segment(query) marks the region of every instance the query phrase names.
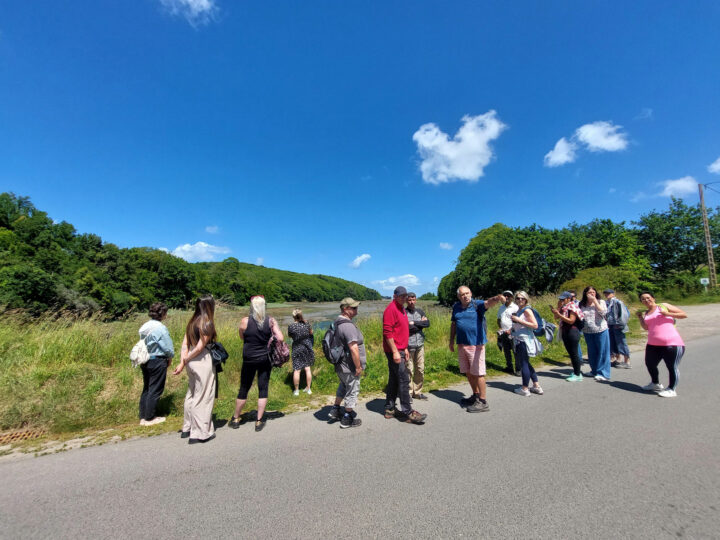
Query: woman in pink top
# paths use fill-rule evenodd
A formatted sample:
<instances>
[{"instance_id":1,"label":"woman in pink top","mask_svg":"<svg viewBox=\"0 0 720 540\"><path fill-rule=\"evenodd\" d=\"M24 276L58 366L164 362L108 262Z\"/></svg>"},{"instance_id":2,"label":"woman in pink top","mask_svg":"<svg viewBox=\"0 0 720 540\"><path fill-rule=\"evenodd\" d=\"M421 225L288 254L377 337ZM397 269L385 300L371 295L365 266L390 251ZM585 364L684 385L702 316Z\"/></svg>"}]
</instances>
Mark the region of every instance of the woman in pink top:
<instances>
[{"instance_id":1,"label":"woman in pink top","mask_svg":"<svg viewBox=\"0 0 720 540\"><path fill-rule=\"evenodd\" d=\"M682 319L687 318L686 313L673 305L665 303L657 305L653 295L649 292L642 292L639 296L640 301L647 307L646 311L640 309L637 313L641 326L648 331L648 342L646 348L645 360L646 366L651 377L651 383L643 387L643 390L657 392L660 397L676 397L676 388L679 377L679 364L685 351L684 343L675 326L675 319ZM664 360L669 372L669 384L666 390L659 382L658 364Z\"/></svg>"}]
</instances>

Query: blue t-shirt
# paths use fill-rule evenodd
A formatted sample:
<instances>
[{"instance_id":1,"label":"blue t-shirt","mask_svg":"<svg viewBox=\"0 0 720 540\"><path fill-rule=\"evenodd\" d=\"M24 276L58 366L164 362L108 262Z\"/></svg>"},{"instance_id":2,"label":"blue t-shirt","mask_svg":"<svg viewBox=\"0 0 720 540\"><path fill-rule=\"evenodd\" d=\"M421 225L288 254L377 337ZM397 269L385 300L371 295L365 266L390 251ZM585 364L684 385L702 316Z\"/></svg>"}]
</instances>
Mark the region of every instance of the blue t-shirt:
<instances>
[{"instance_id":1,"label":"blue t-shirt","mask_svg":"<svg viewBox=\"0 0 720 540\"><path fill-rule=\"evenodd\" d=\"M487 343L485 313L487 311L484 300L471 300L467 308L463 308L461 302L456 302L453 307L451 321L456 323L456 343L464 345L483 345Z\"/></svg>"}]
</instances>

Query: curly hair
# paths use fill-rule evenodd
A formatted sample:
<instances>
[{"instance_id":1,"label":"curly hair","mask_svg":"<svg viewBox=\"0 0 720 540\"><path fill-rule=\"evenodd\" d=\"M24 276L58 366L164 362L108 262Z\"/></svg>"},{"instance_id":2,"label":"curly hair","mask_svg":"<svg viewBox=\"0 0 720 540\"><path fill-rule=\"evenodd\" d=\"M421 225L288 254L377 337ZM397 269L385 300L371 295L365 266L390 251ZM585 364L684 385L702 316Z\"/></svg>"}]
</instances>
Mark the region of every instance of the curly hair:
<instances>
[{"instance_id":1,"label":"curly hair","mask_svg":"<svg viewBox=\"0 0 720 540\"><path fill-rule=\"evenodd\" d=\"M149 318L160 321L166 316L168 309L164 303L160 302L157 302L150 305L149 310Z\"/></svg>"}]
</instances>

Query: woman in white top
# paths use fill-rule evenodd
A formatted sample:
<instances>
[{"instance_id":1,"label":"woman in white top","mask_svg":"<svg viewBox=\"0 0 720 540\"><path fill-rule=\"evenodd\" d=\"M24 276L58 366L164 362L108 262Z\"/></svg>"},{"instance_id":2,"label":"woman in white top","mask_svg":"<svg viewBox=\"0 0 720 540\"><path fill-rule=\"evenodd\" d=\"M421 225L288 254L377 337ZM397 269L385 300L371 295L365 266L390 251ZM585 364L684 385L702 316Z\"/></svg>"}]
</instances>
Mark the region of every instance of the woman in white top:
<instances>
[{"instance_id":1,"label":"woman in white top","mask_svg":"<svg viewBox=\"0 0 720 540\"><path fill-rule=\"evenodd\" d=\"M601 382L610 380L611 365L610 354L610 343L607 323L605 319L607 311L606 302L600 298L596 289L589 285L584 290L579 306L583 313L584 326L583 331L588 350L588 359L591 370L590 374L597 381Z\"/></svg>"},{"instance_id":2,"label":"woman in white top","mask_svg":"<svg viewBox=\"0 0 720 540\"><path fill-rule=\"evenodd\" d=\"M529 297L525 291L519 291L515 296L515 302L518 307L518 311L510 317L513 323L511 334L515 345L514 349L516 362L519 364L522 378L522 386L515 389L515 393L524 396L529 396L531 392L540 395L544 393L538 382L538 378L529 358L538 355L537 342L533 330L538 327L538 323L529 304ZM529 387L531 379L534 386Z\"/></svg>"}]
</instances>

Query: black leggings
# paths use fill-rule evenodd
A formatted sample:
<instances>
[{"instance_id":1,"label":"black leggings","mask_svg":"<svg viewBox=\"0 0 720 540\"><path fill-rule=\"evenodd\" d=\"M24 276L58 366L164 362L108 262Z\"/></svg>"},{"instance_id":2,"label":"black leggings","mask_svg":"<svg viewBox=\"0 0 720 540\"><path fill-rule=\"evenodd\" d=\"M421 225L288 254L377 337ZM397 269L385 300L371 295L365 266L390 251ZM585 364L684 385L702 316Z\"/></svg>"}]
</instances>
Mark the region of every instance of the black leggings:
<instances>
[{"instance_id":1,"label":"black leggings","mask_svg":"<svg viewBox=\"0 0 720 540\"><path fill-rule=\"evenodd\" d=\"M240 386L237 398L243 400L247 399L247 396L256 374L258 375L258 397L261 399L268 397L268 391L271 368L271 364L267 358L261 359L248 359L244 358L241 369L240 382Z\"/></svg>"},{"instance_id":2,"label":"black leggings","mask_svg":"<svg viewBox=\"0 0 720 540\"><path fill-rule=\"evenodd\" d=\"M679 365L685 350L685 346L662 346L646 344L645 360L646 366L652 381L655 385L659 383L659 373L658 366L660 361L664 361L669 373L669 384L667 388L675 391L679 378Z\"/></svg>"},{"instance_id":3,"label":"black leggings","mask_svg":"<svg viewBox=\"0 0 720 540\"><path fill-rule=\"evenodd\" d=\"M562 337L563 343L570 357L573 368L574 375L581 375L581 370L582 360L578 354L580 335L580 331L573 325L568 331L562 330Z\"/></svg>"}]
</instances>

